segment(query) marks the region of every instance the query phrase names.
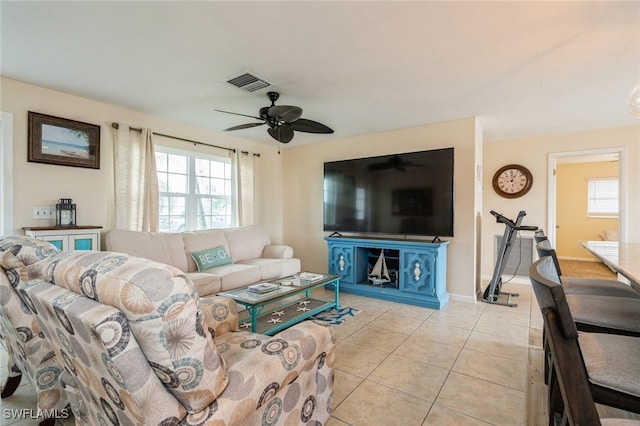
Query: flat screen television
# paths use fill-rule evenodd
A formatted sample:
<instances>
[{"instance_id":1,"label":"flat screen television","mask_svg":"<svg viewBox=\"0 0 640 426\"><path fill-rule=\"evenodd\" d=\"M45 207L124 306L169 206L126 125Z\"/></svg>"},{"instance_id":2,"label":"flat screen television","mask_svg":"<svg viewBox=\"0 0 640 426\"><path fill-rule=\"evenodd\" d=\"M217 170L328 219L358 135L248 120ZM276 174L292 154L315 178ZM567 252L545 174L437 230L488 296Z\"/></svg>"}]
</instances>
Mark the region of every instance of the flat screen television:
<instances>
[{"instance_id":1,"label":"flat screen television","mask_svg":"<svg viewBox=\"0 0 640 426\"><path fill-rule=\"evenodd\" d=\"M386 234L441 237L453 237L454 203L454 148L441 149L345 160L324 163L323 210L324 230L330 232L368 234Z\"/></svg>"}]
</instances>

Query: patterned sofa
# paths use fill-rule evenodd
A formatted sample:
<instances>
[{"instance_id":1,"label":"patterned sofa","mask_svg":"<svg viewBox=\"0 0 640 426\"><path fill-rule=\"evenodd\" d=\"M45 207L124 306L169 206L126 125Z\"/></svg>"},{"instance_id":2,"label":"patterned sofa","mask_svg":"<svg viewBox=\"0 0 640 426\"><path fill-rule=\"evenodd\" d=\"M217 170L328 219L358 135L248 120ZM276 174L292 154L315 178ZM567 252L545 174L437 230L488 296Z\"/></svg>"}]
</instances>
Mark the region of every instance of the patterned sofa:
<instances>
[{"instance_id":1,"label":"patterned sofa","mask_svg":"<svg viewBox=\"0 0 640 426\"><path fill-rule=\"evenodd\" d=\"M199 299L192 282L179 270L171 266L115 252L65 252L42 260L31 266L29 278L40 273L40 278L27 280L24 271L20 271L19 293L36 317L44 335L68 372L61 378L78 424L248 425L307 424L322 425L329 419L333 390L333 367L335 359L335 338L331 327L308 320L271 337L239 330L235 301L218 297Z\"/></svg>"},{"instance_id":2,"label":"patterned sofa","mask_svg":"<svg viewBox=\"0 0 640 426\"><path fill-rule=\"evenodd\" d=\"M49 343L43 336L35 318L14 289L20 281L19 273L28 273L24 267L61 253L56 247L48 243L35 240L25 240L20 237L9 237L0 241L0 265L2 272L6 269L8 273L0 272L0 329L8 354L8 374L2 389L1 398L11 397L21 382L22 376L26 375L30 383L34 386L37 399L37 413L42 425L55 423L55 418L69 417L70 413L66 407L68 403L60 378L64 370L62 365L57 360ZM22 280L28 280L30 276L24 275Z\"/></svg>"}]
</instances>

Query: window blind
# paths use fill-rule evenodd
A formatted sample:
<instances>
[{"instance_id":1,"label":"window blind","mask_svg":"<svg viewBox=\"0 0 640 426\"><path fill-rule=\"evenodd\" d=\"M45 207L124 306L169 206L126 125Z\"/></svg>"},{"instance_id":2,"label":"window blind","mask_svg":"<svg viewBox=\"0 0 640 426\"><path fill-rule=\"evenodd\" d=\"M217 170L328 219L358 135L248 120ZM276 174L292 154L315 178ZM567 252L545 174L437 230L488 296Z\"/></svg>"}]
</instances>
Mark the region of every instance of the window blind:
<instances>
[{"instance_id":1,"label":"window blind","mask_svg":"<svg viewBox=\"0 0 640 426\"><path fill-rule=\"evenodd\" d=\"M619 209L619 183L618 178L588 178L588 217L618 217Z\"/></svg>"}]
</instances>

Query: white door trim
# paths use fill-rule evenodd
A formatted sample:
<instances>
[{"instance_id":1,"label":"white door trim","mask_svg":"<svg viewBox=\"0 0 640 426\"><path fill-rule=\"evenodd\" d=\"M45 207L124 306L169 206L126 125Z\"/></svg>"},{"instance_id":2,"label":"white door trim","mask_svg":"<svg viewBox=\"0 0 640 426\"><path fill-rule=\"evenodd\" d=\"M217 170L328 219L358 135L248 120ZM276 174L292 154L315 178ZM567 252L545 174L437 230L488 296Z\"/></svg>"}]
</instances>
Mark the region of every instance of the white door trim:
<instances>
[{"instance_id":1,"label":"white door trim","mask_svg":"<svg viewBox=\"0 0 640 426\"><path fill-rule=\"evenodd\" d=\"M15 233L13 227L13 114L6 112L0 112L0 127L2 130L0 137L0 152L1 156L0 165L0 235L12 235Z\"/></svg>"},{"instance_id":2,"label":"white door trim","mask_svg":"<svg viewBox=\"0 0 640 426\"><path fill-rule=\"evenodd\" d=\"M619 215L619 234L620 242L625 242L627 239L626 230L627 232L627 178L628 174L627 157L627 147L613 147L607 148L590 150L552 153L548 156L548 213L547 223L548 228L545 232L552 245L556 246L556 210L557 206L556 199L556 168L558 159L567 157L586 156L608 154L618 154L619 160L619 189L620 193L619 206L620 210Z\"/></svg>"}]
</instances>

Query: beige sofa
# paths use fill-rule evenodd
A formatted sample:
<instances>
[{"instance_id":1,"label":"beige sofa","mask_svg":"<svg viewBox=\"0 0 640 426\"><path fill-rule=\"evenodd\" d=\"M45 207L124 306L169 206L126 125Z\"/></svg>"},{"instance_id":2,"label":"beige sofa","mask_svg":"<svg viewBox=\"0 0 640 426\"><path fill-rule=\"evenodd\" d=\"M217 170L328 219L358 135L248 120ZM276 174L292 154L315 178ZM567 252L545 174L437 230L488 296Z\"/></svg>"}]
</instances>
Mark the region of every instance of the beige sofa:
<instances>
[{"instance_id":1,"label":"beige sofa","mask_svg":"<svg viewBox=\"0 0 640 426\"><path fill-rule=\"evenodd\" d=\"M155 233L119 230L110 230L105 237L106 247L108 251L125 253L173 266L186 273L193 282L199 295L203 297L262 281L266 281L292 275L301 271L300 260L293 257L293 248L285 245L273 245L265 229L259 225L246 227L229 228L177 233ZM192 255L204 253L213 249L216 253L223 247L222 264L226 258L228 263L205 269L208 265L198 265Z\"/></svg>"}]
</instances>

